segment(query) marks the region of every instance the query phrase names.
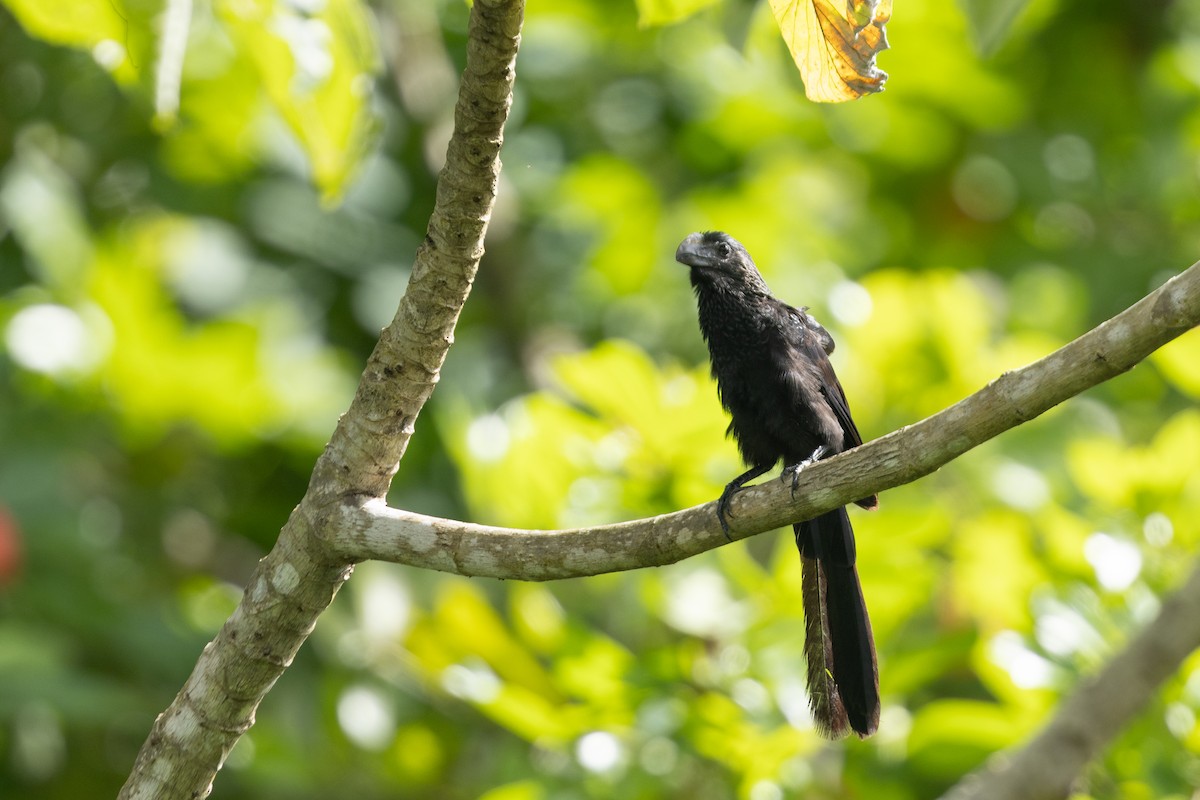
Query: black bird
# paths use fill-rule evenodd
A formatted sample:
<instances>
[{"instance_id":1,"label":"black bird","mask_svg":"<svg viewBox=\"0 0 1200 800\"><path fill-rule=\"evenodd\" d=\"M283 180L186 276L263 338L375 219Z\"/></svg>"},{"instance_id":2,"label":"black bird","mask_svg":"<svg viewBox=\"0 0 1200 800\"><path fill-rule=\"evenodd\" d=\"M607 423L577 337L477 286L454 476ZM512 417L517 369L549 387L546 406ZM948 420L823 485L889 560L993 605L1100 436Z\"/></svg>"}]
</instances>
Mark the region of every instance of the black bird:
<instances>
[{"instance_id":1,"label":"black bird","mask_svg":"<svg viewBox=\"0 0 1200 800\"><path fill-rule=\"evenodd\" d=\"M675 259L690 267L690 279L697 298L700 328L709 350L720 399L732 418L729 428L749 469L728 483L717 504L718 518L727 535L731 499L747 482L767 472L780 460L795 492L801 468L815 461L862 444L842 389L827 355L834 350L833 338L803 309L794 308L773 297L745 247L723 232L692 233L679 246ZM822 735L839 739L851 730L864 739L877 729L880 710L877 664L870 623L855 564L855 542L847 510L843 507L793 526L802 561L803 599L806 622L807 687L815 724ZM855 501L864 508L876 508L877 496Z\"/></svg>"}]
</instances>

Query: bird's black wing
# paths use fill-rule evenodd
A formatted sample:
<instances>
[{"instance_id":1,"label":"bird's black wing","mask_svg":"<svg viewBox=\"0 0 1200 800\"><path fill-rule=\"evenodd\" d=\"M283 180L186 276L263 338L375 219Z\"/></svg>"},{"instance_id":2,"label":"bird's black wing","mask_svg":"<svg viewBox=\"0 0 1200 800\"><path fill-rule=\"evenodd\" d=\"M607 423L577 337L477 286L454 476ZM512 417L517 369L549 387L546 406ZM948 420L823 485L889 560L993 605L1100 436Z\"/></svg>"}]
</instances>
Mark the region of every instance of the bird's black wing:
<instances>
[{"instance_id":1,"label":"bird's black wing","mask_svg":"<svg viewBox=\"0 0 1200 800\"><path fill-rule=\"evenodd\" d=\"M797 309L776 300L777 321L782 340L776 350L780 372L790 376L793 412L800 414L810 413L822 414L827 407L842 430L843 445L833 451L845 450L863 443L861 437L853 421L844 392L828 357L834 349L833 337L804 309ZM814 388L820 396L814 396Z\"/></svg>"},{"instance_id":2,"label":"bird's black wing","mask_svg":"<svg viewBox=\"0 0 1200 800\"><path fill-rule=\"evenodd\" d=\"M806 372L816 380L804 380L793 394L793 406L801 413L815 404L808 385L814 384L818 387L822 401L819 405L829 409L843 433L840 452L861 445L863 440L853 420L843 388L828 357L835 347L832 336L805 309L797 309L779 301L778 307L781 318L781 328L784 332L785 347L780 349L780 358L789 362L785 369ZM860 499L857 504L865 508L874 508L877 504L877 497Z\"/></svg>"},{"instance_id":3,"label":"bird's black wing","mask_svg":"<svg viewBox=\"0 0 1200 800\"><path fill-rule=\"evenodd\" d=\"M852 418L843 389L828 358L821 358L819 365L822 375L822 390L825 397L842 427L845 438L843 444L845 450L862 444L862 439Z\"/></svg>"}]
</instances>

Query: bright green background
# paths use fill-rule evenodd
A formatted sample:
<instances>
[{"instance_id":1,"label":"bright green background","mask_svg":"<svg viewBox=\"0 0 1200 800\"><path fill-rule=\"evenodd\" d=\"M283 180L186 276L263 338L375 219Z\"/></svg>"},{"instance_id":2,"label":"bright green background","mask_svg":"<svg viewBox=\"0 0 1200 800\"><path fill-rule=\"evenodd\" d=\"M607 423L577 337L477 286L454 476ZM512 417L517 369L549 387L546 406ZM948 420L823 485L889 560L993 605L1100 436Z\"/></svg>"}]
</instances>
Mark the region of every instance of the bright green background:
<instances>
[{"instance_id":1,"label":"bright green background","mask_svg":"<svg viewBox=\"0 0 1200 800\"><path fill-rule=\"evenodd\" d=\"M812 309L839 340L835 359L862 432L870 439L931 413L1092 327L1200 257L1200 3L898 2L881 66L892 74L886 92L840 108L808 104L764 2L531 0L489 247L444 374L398 474L391 503L417 511L498 524L555 527L639 517L711 500L740 468L709 380L685 271L671 255L689 231L720 227L745 241L779 296ZM0 797L73 798L114 795L155 715L170 701L294 504L380 327L391 316L429 214L463 50L467 7L458 0L280 2L225 0L196 4L177 119L154 117L155 4L144 0L5 0L0 19ZM810 729L803 692L798 563L790 535L764 535L669 568L542 585L459 579L389 565L362 565L272 693L215 784L218 798L866 798L931 798L996 750L1029 737L1064 694L1120 648L1188 569L1200 535L1200 335L1192 333L1126 375L884 497L878 514L853 513L880 658L884 719L872 740L825 744ZM1200 784L1200 661L1193 660L1079 784L1081 797L1185 798Z\"/></svg>"}]
</instances>

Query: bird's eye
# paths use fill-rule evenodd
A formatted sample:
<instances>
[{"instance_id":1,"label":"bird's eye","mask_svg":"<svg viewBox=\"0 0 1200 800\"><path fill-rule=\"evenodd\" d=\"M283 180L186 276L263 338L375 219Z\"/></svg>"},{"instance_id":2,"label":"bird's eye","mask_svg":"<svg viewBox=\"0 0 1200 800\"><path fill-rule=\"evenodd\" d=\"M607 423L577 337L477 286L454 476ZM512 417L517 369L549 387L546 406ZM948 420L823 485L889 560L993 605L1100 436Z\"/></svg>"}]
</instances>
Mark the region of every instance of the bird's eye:
<instances>
[{"instance_id":1,"label":"bird's eye","mask_svg":"<svg viewBox=\"0 0 1200 800\"><path fill-rule=\"evenodd\" d=\"M731 248L729 244L725 242L717 242L715 249L720 258L728 258L731 254Z\"/></svg>"}]
</instances>

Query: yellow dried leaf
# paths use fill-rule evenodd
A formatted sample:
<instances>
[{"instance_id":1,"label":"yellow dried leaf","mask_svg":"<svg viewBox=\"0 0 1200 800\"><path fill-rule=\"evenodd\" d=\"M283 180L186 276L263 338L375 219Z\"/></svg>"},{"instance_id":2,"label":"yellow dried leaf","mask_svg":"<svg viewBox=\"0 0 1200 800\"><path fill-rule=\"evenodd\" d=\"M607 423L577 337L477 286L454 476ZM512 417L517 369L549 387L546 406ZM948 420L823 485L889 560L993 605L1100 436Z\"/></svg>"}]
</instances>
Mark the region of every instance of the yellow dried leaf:
<instances>
[{"instance_id":1,"label":"yellow dried leaf","mask_svg":"<svg viewBox=\"0 0 1200 800\"><path fill-rule=\"evenodd\" d=\"M888 48L884 27L891 17L892 0L771 0L771 6L785 41L801 74L808 98L816 102L842 102L882 90L887 74L875 67L876 54Z\"/></svg>"}]
</instances>

